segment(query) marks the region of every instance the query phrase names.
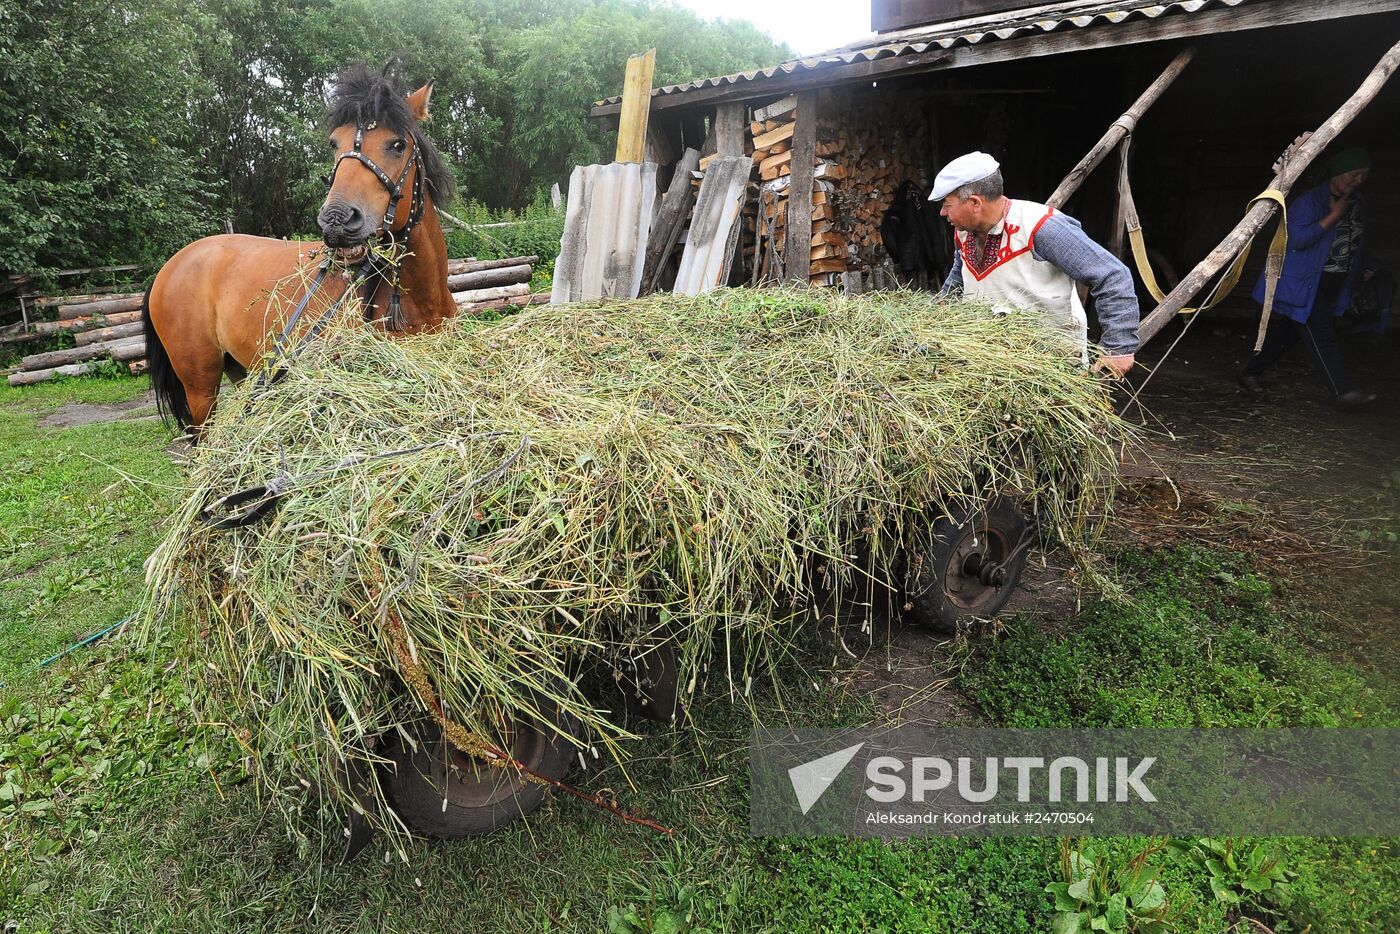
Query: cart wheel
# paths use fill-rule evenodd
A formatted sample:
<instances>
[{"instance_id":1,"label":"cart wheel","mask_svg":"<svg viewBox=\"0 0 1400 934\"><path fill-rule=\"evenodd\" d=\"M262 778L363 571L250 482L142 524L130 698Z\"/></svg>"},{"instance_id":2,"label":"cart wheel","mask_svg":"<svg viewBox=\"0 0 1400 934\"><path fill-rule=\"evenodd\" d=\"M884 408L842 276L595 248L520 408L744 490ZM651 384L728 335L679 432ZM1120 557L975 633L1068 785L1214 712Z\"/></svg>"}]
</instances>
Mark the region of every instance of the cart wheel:
<instances>
[{"instance_id":1,"label":"cart wheel","mask_svg":"<svg viewBox=\"0 0 1400 934\"><path fill-rule=\"evenodd\" d=\"M625 703L629 713L680 727L686 724L687 712L680 699L680 686L677 650L673 643L666 641L652 646L639 656L628 661L628 671L622 683Z\"/></svg>"},{"instance_id":2,"label":"cart wheel","mask_svg":"<svg viewBox=\"0 0 1400 934\"><path fill-rule=\"evenodd\" d=\"M396 731L386 735L384 755L388 762L381 780L389 804L407 826L427 835L449 839L488 834L539 808L548 788L510 766L499 767L455 749L435 722L426 722L410 730L417 748ZM510 722L501 732L501 749L535 773L559 781L567 775L576 749L568 738L576 732L577 723L555 705L541 701L537 708L544 721L526 720Z\"/></svg>"},{"instance_id":3,"label":"cart wheel","mask_svg":"<svg viewBox=\"0 0 1400 934\"><path fill-rule=\"evenodd\" d=\"M1013 502L1000 496L975 513L955 509L952 516L939 516L932 530L933 549L918 560L908 607L911 621L947 634L966 630L975 620L991 619L1003 608L1018 584L1027 555L1030 534L1025 517Z\"/></svg>"},{"instance_id":4,"label":"cart wheel","mask_svg":"<svg viewBox=\"0 0 1400 934\"><path fill-rule=\"evenodd\" d=\"M835 647L854 657L891 632L898 614L899 594L892 584L869 573L854 572L851 579L837 584L827 572L824 564L814 564L809 573L811 597L810 610L819 635Z\"/></svg>"}]
</instances>

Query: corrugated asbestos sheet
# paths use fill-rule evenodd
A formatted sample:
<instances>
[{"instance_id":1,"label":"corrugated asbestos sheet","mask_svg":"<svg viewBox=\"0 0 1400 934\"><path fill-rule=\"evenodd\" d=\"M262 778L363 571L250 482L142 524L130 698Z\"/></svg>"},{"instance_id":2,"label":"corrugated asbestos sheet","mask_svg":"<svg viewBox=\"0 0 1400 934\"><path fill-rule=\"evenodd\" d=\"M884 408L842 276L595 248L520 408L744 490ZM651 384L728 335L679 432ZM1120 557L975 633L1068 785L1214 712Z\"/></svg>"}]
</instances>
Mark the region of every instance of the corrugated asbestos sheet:
<instances>
[{"instance_id":1,"label":"corrugated asbestos sheet","mask_svg":"<svg viewBox=\"0 0 1400 934\"><path fill-rule=\"evenodd\" d=\"M784 62L772 67L654 89L653 96L741 84L784 75L922 52L935 47L947 48L1098 25L1115 25L1133 19L1155 19L1166 14L1191 14L1205 8L1236 7L1248 0L1076 0L890 32L810 57ZM597 102L596 106L618 103L620 96Z\"/></svg>"},{"instance_id":2,"label":"corrugated asbestos sheet","mask_svg":"<svg viewBox=\"0 0 1400 934\"><path fill-rule=\"evenodd\" d=\"M695 295L717 288L727 276L735 250L740 215L753 162L750 156L716 157L707 168L699 192L673 290L677 293Z\"/></svg>"},{"instance_id":3,"label":"corrugated asbestos sheet","mask_svg":"<svg viewBox=\"0 0 1400 934\"><path fill-rule=\"evenodd\" d=\"M551 304L607 298L632 298L638 295L648 237L656 200L656 164L614 163L605 165L576 166L571 174L564 231L554 274Z\"/></svg>"}]
</instances>

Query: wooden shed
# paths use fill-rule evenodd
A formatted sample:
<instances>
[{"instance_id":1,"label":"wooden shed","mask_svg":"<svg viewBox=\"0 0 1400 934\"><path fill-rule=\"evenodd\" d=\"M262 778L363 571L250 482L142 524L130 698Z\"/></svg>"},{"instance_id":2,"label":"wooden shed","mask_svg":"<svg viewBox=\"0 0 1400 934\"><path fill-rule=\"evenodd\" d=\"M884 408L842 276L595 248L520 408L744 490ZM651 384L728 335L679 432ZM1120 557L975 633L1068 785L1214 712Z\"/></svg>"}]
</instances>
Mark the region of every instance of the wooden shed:
<instances>
[{"instance_id":1,"label":"wooden shed","mask_svg":"<svg viewBox=\"0 0 1400 934\"><path fill-rule=\"evenodd\" d=\"M905 182L926 194L939 166L961 153L980 148L1000 159L1010 196L1046 201L1073 174L1063 206L1098 240L1130 255L1122 233L1132 211L1120 192L1120 157L1125 151L1136 215L1167 300L1144 302L1146 337L1212 285L1243 243L1277 208L1267 203L1252 208L1248 229L1236 229L1254 197L1271 185L1296 192L1317 178L1326 153L1340 146L1365 145L1374 157L1368 237L1378 258L1400 272L1400 142L1394 128L1400 115L1400 87L1385 83L1400 57L1400 0L1083 0L1035 5L1004 0L873 0L871 37L838 49L759 70L652 89L646 158L659 164L658 188L669 183L684 150L758 153L729 282L802 280L861 289L895 282L937 288L936 262L910 272L893 258L880 229ZM1300 133L1319 130L1276 179L1272 164ZM1266 251L1255 249L1234 296L1240 308ZM621 98L597 102L589 116L616 122ZM1092 150L1099 167L1081 165ZM1137 118L1121 119L1138 102Z\"/></svg>"}]
</instances>

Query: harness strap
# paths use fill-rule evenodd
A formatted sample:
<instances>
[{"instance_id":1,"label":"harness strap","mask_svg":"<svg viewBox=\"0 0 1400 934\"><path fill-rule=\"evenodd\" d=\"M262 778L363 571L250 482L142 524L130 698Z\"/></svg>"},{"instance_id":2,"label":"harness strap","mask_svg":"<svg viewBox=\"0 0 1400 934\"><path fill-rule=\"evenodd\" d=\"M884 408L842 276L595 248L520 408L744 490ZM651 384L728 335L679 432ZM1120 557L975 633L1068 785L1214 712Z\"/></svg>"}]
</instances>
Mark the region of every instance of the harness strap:
<instances>
[{"instance_id":1,"label":"harness strap","mask_svg":"<svg viewBox=\"0 0 1400 934\"><path fill-rule=\"evenodd\" d=\"M1159 286L1146 248L1144 231L1134 203L1128 173L1128 154L1131 138L1129 134L1121 141L1122 157L1120 169L1119 188L1127 230L1136 267L1149 294L1160 304L1167 295ZM1275 290L1282 268L1287 246L1287 220L1285 194L1277 188L1268 188L1249 201L1250 206L1259 201L1271 201L1278 204L1282 215L1270 245L1266 264L1265 299L1255 351L1262 345L1273 303ZM1211 309L1224 300L1239 282L1253 245L1252 239L1243 248L1214 291L1214 297L1201 306L1182 308L1180 314L1187 315Z\"/></svg>"}]
</instances>

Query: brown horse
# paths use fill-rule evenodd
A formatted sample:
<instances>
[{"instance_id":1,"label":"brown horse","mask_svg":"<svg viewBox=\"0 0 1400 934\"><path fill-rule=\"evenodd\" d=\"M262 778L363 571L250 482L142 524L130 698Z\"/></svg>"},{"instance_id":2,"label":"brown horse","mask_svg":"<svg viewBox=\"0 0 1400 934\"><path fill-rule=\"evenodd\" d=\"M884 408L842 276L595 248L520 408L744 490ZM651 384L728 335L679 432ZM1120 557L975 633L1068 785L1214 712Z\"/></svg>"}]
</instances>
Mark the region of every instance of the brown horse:
<instances>
[{"instance_id":1,"label":"brown horse","mask_svg":"<svg viewBox=\"0 0 1400 934\"><path fill-rule=\"evenodd\" d=\"M336 314L335 305L352 286L360 290L365 321L388 330L410 333L435 328L457 311L447 286L446 243L433 209L433 199L450 197L454 180L418 125L428 119L431 83L406 96L390 79L357 65L338 75L327 122L335 165L318 219L323 242L291 241L234 234L206 237L183 248L163 266L148 290L143 316L150 373L160 411L196 432L210 415L223 375L239 381L285 338L297 340Z\"/></svg>"}]
</instances>

